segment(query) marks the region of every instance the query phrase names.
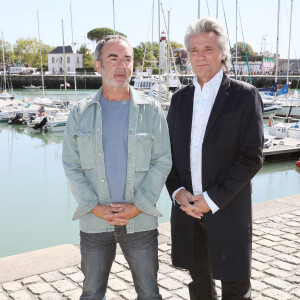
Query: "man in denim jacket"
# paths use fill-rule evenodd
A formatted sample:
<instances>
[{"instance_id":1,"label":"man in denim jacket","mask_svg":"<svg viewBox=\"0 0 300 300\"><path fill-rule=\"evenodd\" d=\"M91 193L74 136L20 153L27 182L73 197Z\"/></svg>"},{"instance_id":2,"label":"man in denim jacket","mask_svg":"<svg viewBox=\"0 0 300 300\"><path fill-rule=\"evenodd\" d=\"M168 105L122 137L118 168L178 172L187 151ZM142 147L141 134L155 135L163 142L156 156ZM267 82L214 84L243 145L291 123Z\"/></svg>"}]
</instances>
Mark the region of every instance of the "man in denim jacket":
<instances>
[{"instance_id":1,"label":"man in denim jacket","mask_svg":"<svg viewBox=\"0 0 300 300\"><path fill-rule=\"evenodd\" d=\"M95 68L102 76L102 87L95 96L81 101L72 109L69 116L63 144L63 164L70 187L78 206L73 219L79 219L80 228L81 266L85 277L81 299L104 300L110 270L116 254L116 243L119 243L131 270L138 299L162 299L157 284L158 258L157 219L161 214L155 207L161 191L171 167L169 136L164 114L159 103L132 89L129 84L133 68L133 50L126 39L120 36L108 36L98 43L95 55Z\"/></svg>"}]
</instances>

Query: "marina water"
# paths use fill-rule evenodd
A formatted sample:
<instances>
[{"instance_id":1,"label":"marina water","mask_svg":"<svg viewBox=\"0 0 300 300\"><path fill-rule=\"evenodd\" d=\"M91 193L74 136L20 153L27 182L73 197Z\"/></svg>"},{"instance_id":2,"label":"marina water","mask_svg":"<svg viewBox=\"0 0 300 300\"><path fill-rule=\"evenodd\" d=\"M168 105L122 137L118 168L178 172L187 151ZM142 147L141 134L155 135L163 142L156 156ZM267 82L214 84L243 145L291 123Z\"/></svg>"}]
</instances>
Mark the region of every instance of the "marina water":
<instances>
[{"instance_id":1,"label":"marina water","mask_svg":"<svg viewBox=\"0 0 300 300\"><path fill-rule=\"evenodd\" d=\"M0 257L2 257L62 244L79 243L78 221L72 221L72 217L77 205L68 187L61 161L63 133L47 133L41 132L37 133L25 126L15 125L8 125L0 122L0 163L1 167L0 184L0 234L1 240ZM253 180L253 203L260 202L300 193L300 169L295 166L295 160L285 162L265 162L263 167ZM157 207L163 213L164 217L159 219L160 222L168 222L170 217L171 201L164 187ZM42 91L21 91L16 91L16 98L40 96ZM47 96L51 98L64 97L64 91L52 91L46 90ZM96 90L84 90L78 92L78 99L94 94ZM74 91L68 91L69 100L74 99Z\"/></svg>"}]
</instances>

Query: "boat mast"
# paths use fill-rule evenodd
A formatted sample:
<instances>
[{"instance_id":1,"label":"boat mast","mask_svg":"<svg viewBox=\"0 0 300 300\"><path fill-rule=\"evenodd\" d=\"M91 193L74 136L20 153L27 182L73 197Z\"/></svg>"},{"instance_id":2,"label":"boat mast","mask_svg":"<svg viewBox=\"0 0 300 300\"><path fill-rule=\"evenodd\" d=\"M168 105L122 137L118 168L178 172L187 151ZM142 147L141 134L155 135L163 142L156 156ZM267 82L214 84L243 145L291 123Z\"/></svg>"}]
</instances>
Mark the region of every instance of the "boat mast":
<instances>
[{"instance_id":1,"label":"boat mast","mask_svg":"<svg viewBox=\"0 0 300 300\"><path fill-rule=\"evenodd\" d=\"M154 0L153 0L152 9L152 36L151 51L151 76L153 73L153 39L154 23Z\"/></svg>"},{"instance_id":2,"label":"boat mast","mask_svg":"<svg viewBox=\"0 0 300 300\"><path fill-rule=\"evenodd\" d=\"M278 50L279 46L279 28L280 12L280 0L278 0L278 7L277 24L277 31L276 48L276 67L275 76L276 92L277 92L278 75L278 54L279 48Z\"/></svg>"},{"instance_id":3,"label":"boat mast","mask_svg":"<svg viewBox=\"0 0 300 300\"><path fill-rule=\"evenodd\" d=\"M6 67L5 62L4 47L4 41L3 32L1 29L2 41L2 48L3 64L4 80L4 84L3 88L4 86L3 92L6 93Z\"/></svg>"},{"instance_id":4,"label":"boat mast","mask_svg":"<svg viewBox=\"0 0 300 300\"><path fill-rule=\"evenodd\" d=\"M158 68L159 82L159 100L161 100L161 75L160 71L161 63L160 51L160 47L158 47L159 51L159 56L158 54L159 60ZM161 36L160 35L160 6L161 8L160 0L158 0L158 28L159 36L158 45L160 45L160 40Z\"/></svg>"},{"instance_id":5,"label":"boat mast","mask_svg":"<svg viewBox=\"0 0 300 300\"><path fill-rule=\"evenodd\" d=\"M113 17L114 31L114 36L116 34L115 31L115 10L114 6L115 8L114 4L114 0L113 1Z\"/></svg>"},{"instance_id":6,"label":"boat mast","mask_svg":"<svg viewBox=\"0 0 300 300\"><path fill-rule=\"evenodd\" d=\"M216 17L218 20L218 0L216 0Z\"/></svg>"},{"instance_id":7,"label":"boat mast","mask_svg":"<svg viewBox=\"0 0 300 300\"><path fill-rule=\"evenodd\" d=\"M236 0L236 56L235 54L236 58L235 56L236 60L236 65L235 70L236 70L235 74L235 78L237 81L237 63L238 47L237 35L238 27L238 0Z\"/></svg>"},{"instance_id":8,"label":"boat mast","mask_svg":"<svg viewBox=\"0 0 300 300\"><path fill-rule=\"evenodd\" d=\"M40 56L41 70L42 80L42 84L43 98L45 98L44 85L44 81L43 66L42 55L41 46L40 33L39 18L39 14L37 10L37 18L38 26L39 40Z\"/></svg>"},{"instance_id":9,"label":"boat mast","mask_svg":"<svg viewBox=\"0 0 300 300\"><path fill-rule=\"evenodd\" d=\"M65 95L65 103L67 103L67 87L66 82L67 84L66 77L66 66L65 51L64 36L64 29L63 20L61 20L62 22L62 30L63 46L63 51L64 67L64 79Z\"/></svg>"},{"instance_id":10,"label":"boat mast","mask_svg":"<svg viewBox=\"0 0 300 300\"><path fill-rule=\"evenodd\" d=\"M289 39L288 55L287 71L287 84L289 87L289 67L290 53L290 49L291 37L291 33L292 17L292 12L293 4L293 0L291 0L291 7L290 20L290 24Z\"/></svg>"},{"instance_id":11,"label":"boat mast","mask_svg":"<svg viewBox=\"0 0 300 300\"><path fill-rule=\"evenodd\" d=\"M168 9L168 19L167 36L167 67L167 96L166 101L168 101L169 97L169 83L170 67L170 57L169 53L170 49L170 18L170 12Z\"/></svg>"},{"instance_id":12,"label":"boat mast","mask_svg":"<svg viewBox=\"0 0 300 300\"><path fill-rule=\"evenodd\" d=\"M171 55L172 61L174 66L176 66L175 59L173 54L172 47L170 41L169 32L168 27L169 29L170 25L169 23L167 27L164 11L163 8L163 7L162 5L162 12L165 26L167 29L167 36L168 46L169 50L168 55ZM181 88L181 84L176 67L174 69L176 76L176 78L179 88ZM168 59L170 60L170 56Z\"/></svg>"},{"instance_id":13,"label":"boat mast","mask_svg":"<svg viewBox=\"0 0 300 300\"><path fill-rule=\"evenodd\" d=\"M75 46L73 38L73 29L72 14L72 10L71 5L70 3L70 8L71 24L72 41L73 48L74 47L73 51L74 65L74 81L75 97L76 102L77 100L77 89L76 72L76 55Z\"/></svg>"},{"instance_id":14,"label":"boat mast","mask_svg":"<svg viewBox=\"0 0 300 300\"><path fill-rule=\"evenodd\" d=\"M198 19L200 19L200 0L198 0Z\"/></svg>"}]
</instances>

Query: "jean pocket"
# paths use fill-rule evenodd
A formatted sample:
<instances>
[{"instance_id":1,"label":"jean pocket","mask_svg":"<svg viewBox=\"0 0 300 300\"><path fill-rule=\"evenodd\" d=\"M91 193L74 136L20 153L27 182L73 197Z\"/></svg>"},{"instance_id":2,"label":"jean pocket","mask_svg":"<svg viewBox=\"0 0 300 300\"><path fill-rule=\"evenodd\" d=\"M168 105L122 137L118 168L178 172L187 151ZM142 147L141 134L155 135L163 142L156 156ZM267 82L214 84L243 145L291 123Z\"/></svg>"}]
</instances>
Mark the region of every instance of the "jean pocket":
<instances>
[{"instance_id":1,"label":"jean pocket","mask_svg":"<svg viewBox=\"0 0 300 300\"><path fill-rule=\"evenodd\" d=\"M92 132L76 132L74 133L74 137L76 140L78 145L78 149L80 158L81 164L82 169L92 169L94 168L94 164L93 149L95 148L95 144L94 140L96 135Z\"/></svg>"},{"instance_id":2,"label":"jean pocket","mask_svg":"<svg viewBox=\"0 0 300 300\"><path fill-rule=\"evenodd\" d=\"M154 137L152 133L137 133L136 136L135 167L135 171L148 171L150 167L152 148L152 146L154 141Z\"/></svg>"}]
</instances>

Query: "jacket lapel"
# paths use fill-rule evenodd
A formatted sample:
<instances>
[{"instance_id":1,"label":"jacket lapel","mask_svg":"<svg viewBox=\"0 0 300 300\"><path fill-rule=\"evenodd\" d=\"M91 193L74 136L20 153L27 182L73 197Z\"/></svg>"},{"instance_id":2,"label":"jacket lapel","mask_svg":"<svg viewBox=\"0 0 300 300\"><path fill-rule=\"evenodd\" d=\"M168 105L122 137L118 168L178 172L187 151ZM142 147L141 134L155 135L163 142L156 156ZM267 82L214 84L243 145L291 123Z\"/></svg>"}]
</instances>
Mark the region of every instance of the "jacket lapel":
<instances>
[{"instance_id":1,"label":"jacket lapel","mask_svg":"<svg viewBox=\"0 0 300 300\"><path fill-rule=\"evenodd\" d=\"M180 108L181 113L180 114L182 121L179 123L182 124L181 131L182 129L182 136L183 140L180 141L181 145L178 146L181 147L182 151L182 156L181 156L184 161L184 165L186 166L186 170L185 170L189 175L190 177L190 153L191 135L193 112L194 94L195 88L193 84L191 84L186 92L183 96L184 98L182 102L181 100L182 105ZM190 178L190 183L191 181L191 176Z\"/></svg>"},{"instance_id":2,"label":"jacket lapel","mask_svg":"<svg viewBox=\"0 0 300 300\"><path fill-rule=\"evenodd\" d=\"M210 132L219 116L226 101L229 95L227 92L227 90L230 85L230 78L225 74L224 73L223 78L221 84L214 103L209 119L207 125L203 142L203 144L205 143Z\"/></svg>"},{"instance_id":3,"label":"jacket lapel","mask_svg":"<svg viewBox=\"0 0 300 300\"><path fill-rule=\"evenodd\" d=\"M182 108L182 115L185 120L184 120L183 124L185 124L184 129L183 127L184 133L184 137L185 135L188 140L186 145L190 145L191 139L191 133L193 114L193 106L194 94L195 88L193 84L191 85L190 85L189 89L184 96L186 100L184 101L184 105Z\"/></svg>"}]
</instances>

